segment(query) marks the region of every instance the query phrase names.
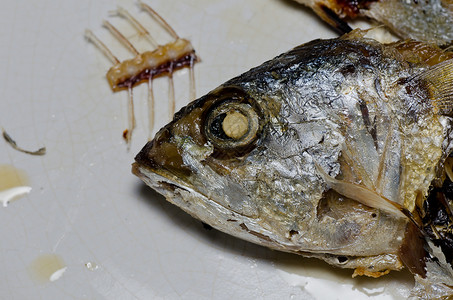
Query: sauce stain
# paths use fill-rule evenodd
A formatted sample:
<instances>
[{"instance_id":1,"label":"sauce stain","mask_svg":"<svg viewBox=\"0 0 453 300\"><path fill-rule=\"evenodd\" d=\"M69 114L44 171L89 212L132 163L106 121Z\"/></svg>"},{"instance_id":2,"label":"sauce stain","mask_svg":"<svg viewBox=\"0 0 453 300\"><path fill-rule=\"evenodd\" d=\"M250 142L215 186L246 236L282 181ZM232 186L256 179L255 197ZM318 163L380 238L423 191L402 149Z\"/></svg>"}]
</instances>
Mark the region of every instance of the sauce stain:
<instances>
[{"instance_id":1,"label":"sauce stain","mask_svg":"<svg viewBox=\"0 0 453 300\"><path fill-rule=\"evenodd\" d=\"M67 267L61 257L55 254L45 254L36 258L31 264L29 268L30 273L32 277L36 279L39 283L53 282L61 278L64 272L66 271Z\"/></svg>"},{"instance_id":2,"label":"sauce stain","mask_svg":"<svg viewBox=\"0 0 453 300\"><path fill-rule=\"evenodd\" d=\"M31 187L29 186L29 182L27 174L23 171L16 168L10 165L0 165L0 202L2 202L3 206L6 207L10 201L11 201L27 194L31 191Z\"/></svg>"},{"instance_id":3,"label":"sauce stain","mask_svg":"<svg viewBox=\"0 0 453 300\"><path fill-rule=\"evenodd\" d=\"M28 178L27 174L23 171L16 168L10 165L1 165L0 163L0 191L2 191L15 187L21 186L25 186L29 184Z\"/></svg>"}]
</instances>

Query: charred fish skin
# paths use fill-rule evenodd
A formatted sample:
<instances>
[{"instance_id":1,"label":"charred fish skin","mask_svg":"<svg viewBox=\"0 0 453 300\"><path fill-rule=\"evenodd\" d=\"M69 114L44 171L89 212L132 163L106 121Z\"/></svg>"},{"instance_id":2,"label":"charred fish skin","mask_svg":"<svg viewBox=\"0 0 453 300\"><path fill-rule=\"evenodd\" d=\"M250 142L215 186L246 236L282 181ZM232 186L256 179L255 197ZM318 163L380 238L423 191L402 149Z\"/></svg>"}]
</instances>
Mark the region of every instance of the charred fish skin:
<instances>
[{"instance_id":1,"label":"charred fish skin","mask_svg":"<svg viewBox=\"0 0 453 300\"><path fill-rule=\"evenodd\" d=\"M275 249L320 258L336 266L355 269L358 275L378 276L403 267L400 249L406 242L405 230L410 221L400 211L415 212L417 200L426 198L432 183L443 178L442 167L451 150L451 120L452 76L451 55L428 45L430 54L407 51L408 42L385 45L363 37L360 31L338 39L317 40L295 48L227 82L210 93L193 102L176 114L174 120L159 131L153 141L149 142L136 157L133 172L147 184L188 213L215 228L243 239Z\"/></svg>"}]
</instances>

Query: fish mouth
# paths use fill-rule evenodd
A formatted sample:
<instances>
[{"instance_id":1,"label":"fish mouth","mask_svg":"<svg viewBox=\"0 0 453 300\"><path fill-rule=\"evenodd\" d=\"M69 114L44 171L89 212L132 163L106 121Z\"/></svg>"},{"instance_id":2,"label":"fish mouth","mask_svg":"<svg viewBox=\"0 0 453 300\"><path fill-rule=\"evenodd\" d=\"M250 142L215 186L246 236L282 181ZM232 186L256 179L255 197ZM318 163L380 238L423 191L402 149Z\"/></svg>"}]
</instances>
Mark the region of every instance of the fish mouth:
<instances>
[{"instance_id":1,"label":"fish mouth","mask_svg":"<svg viewBox=\"0 0 453 300\"><path fill-rule=\"evenodd\" d=\"M164 196L167 201L181 209L193 217L217 229L234 235L244 239L243 233L238 229L231 231L225 230L225 217L229 212L213 201L193 188L188 184L166 170L156 169L143 165L135 161L132 165L132 173L138 177L148 186ZM211 212L222 212L217 218L213 218L215 214ZM205 213L208 211L212 213Z\"/></svg>"},{"instance_id":2,"label":"fish mouth","mask_svg":"<svg viewBox=\"0 0 453 300\"><path fill-rule=\"evenodd\" d=\"M149 186L163 194L166 195L168 192L162 193L163 189L169 192L175 192L176 188L180 188L185 190L189 190L197 193L192 185L185 180L191 173L189 169L183 165L182 158L172 144L168 144L166 147L156 146L156 139L147 143L135 158L135 162L132 165L132 173L138 177Z\"/></svg>"},{"instance_id":3,"label":"fish mouth","mask_svg":"<svg viewBox=\"0 0 453 300\"><path fill-rule=\"evenodd\" d=\"M159 169L154 169L143 165L135 161L132 165L132 173L141 179L144 183L158 192L164 196L167 200L176 205L181 206L171 199L182 191L194 194L201 198L207 199L206 197L195 190L188 184L181 180L176 176L172 174L165 170Z\"/></svg>"},{"instance_id":4,"label":"fish mouth","mask_svg":"<svg viewBox=\"0 0 453 300\"><path fill-rule=\"evenodd\" d=\"M150 168L152 167L142 165L138 162L134 162L132 165L132 173L138 177L143 181L149 186L155 189L159 186L158 190L164 189L174 192L176 188L178 188L191 191L196 192L189 184L170 172L164 169Z\"/></svg>"},{"instance_id":5,"label":"fish mouth","mask_svg":"<svg viewBox=\"0 0 453 300\"><path fill-rule=\"evenodd\" d=\"M190 183L189 178L193 172L184 164L178 148L175 144L163 140L165 135L165 129L157 135L155 139L147 143L135 157L135 161L132 165L132 173L142 180L145 184L152 188L164 196L170 202L184 209L187 204L186 200L176 198L184 198L184 195L190 193L201 202L206 201L213 201L205 195L201 193Z\"/></svg>"}]
</instances>

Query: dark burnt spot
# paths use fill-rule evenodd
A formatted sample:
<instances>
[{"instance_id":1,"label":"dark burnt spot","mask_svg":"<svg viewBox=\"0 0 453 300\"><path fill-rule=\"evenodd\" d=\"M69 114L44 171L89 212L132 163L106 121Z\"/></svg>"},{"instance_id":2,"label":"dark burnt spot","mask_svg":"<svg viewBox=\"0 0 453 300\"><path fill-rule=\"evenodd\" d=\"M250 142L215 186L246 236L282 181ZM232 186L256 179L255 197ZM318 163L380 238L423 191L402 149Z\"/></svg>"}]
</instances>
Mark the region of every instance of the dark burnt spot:
<instances>
[{"instance_id":1,"label":"dark burnt spot","mask_svg":"<svg viewBox=\"0 0 453 300\"><path fill-rule=\"evenodd\" d=\"M453 202L453 184L447 177L441 187L432 186L431 190L427 198L423 203L422 207L417 207L416 211L418 215L417 217L421 219L421 229L412 223L408 223L403 243L399 251L399 255L404 264L407 266L412 273L425 277L426 275L425 265L427 260L437 261L437 257L431 257L425 249L427 249L425 238L428 238L435 246L440 248L448 263L453 266L453 217L451 209Z\"/></svg>"},{"instance_id":2,"label":"dark burnt spot","mask_svg":"<svg viewBox=\"0 0 453 300\"><path fill-rule=\"evenodd\" d=\"M289 233L289 237L291 238L296 235L299 235L299 232L296 230L290 230Z\"/></svg>"},{"instance_id":3,"label":"dark burnt spot","mask_svg":"<svg viewBox=\"0 0 453 300\"><path fill-rule=\"evenodd\" d=\"M410 81L408 77L403 77L405 78L401 78L397 80L397 84L400 85L404 86L405 85Z\"/></svg>"},{"instance_id":4,"label":"dark burnt spot","mask_svg":"<svg viewBox=\"0 0 453 300\"><path fill-rule=\"evenodd\" d=\"M368 57L366 58L370 57L370 51L368 51L368 49L361 47L363 48L360 48L361 51L364 57Z\"/></svg>"},{"instance_id":5,"label":"dark burnt spot","mask_svg":"<svg viewBox=\"0 0 453 300\"><path fill-rule=\"evenodd\" d=\"M371 216L372 218L376 218L377 216L377 214L376 213L372 213Z\"/></svg>"},{"instance_id":6,"label":"dark burnt spot","mask_svg":"<svg viewBox=\"0 0 453 300\"><path fill-rule=\"evenodd\" d=\"M339 72L345 77L346 77L355 73L356 69L354 65L350 64L349 64L339 69Z\"/></svg>"},{"instance_id":7,"label":"dark burnt spot","mask_svg":"<svg viewBox=\"0 0 453 300\"><path fill-rule=\"evenodd\" d=\"M428 110L432 109L432 97L430 94L429 89L424 81L415 77L409 77L407 78L402 78L397 81L397 85L401 86L409 97L406 98L411 99L406 102L406 116L410 119L416 122L420 114L424 113Z\"/></svg>"},{"instance_id":8,"label":"dark burnt spot","mask_svg":"<svg viewBox=\"0 0 453 300\"><path fill-rule=\"evenodd\" d=\"M415 81L413 80L408 78L404 78L399 80L398 79L398 84L404 86L406 93L411 96L419 97L420 95L421 88L423 87L420 81L413 82ZM429 99L425 99L423 100L427 100Z\"/></svg>"},{"instance_id":9,"label":"dark burnt spot","mask_svg":"<svg viewBox=\"0 0 453 300\"><path fill-rule=\"evenodd\" d=\"M453 266L453 215L451 209L453 205L453 183L447 178L446 178L442 187L438 188L433 188L423 206L424 215L422 218L424 234L427 234L435 246L440 247L448 262Z\"/></svg>"}]
</instances>

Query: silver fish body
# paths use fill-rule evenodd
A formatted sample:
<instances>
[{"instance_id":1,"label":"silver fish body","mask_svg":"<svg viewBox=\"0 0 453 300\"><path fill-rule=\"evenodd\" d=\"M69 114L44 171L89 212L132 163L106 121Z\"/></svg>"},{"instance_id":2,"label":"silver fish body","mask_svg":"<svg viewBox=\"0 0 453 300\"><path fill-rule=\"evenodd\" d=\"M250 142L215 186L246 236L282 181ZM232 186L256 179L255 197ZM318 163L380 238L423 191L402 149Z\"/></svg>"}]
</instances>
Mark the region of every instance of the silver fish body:
<instances>
[{"instance_id":1,"label":"silver fish body","mask_svg":"<svg viewBox=\"0 0 453 300\"><path fill-rule=\"evenodd\" d=\"M362 32L354 32L339 39L313 41L281 55L233 79L179 111L173 121L159 131L153 141L149 142L136 157L133 172L147 184L194 217L224 232L273 249L320 258L335 266L355 269L355 274L377 277L404 267L408 242L416 242L421 249L427 244L417 235L407 234L409 227L419 226L415 214L433 185L441 185L445 177L444 164L452 148L451 89L451 54L434 47L414 42L403 42L386 45L362 37ZM453 276L438 283L440 292L453 280ZM423 46L431 52L415 54L412 50ZM423 269L427 253L415 263ZM424 271L412 271L422 278L430 278ZM447 262L445 268L452 268Z\"/></svg>"}]
</instances>

